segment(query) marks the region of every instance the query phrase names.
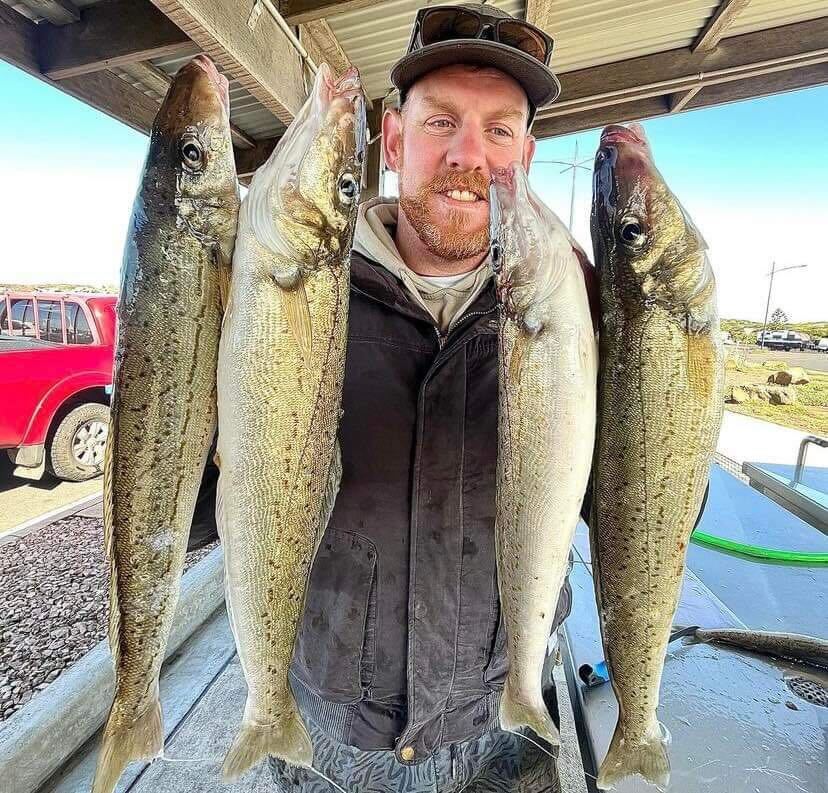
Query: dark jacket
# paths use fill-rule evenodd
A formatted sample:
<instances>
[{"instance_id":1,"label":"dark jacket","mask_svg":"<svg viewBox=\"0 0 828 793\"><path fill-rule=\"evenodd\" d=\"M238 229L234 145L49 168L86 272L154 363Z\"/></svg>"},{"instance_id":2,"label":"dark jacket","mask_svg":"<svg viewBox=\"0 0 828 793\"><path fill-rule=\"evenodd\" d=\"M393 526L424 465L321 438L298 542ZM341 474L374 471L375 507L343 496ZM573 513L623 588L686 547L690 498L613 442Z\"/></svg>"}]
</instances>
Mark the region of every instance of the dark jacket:
<instances>
[{"instance_id":1,"label":"dark jacket","mask_svg":"<svg viewBox=\"0 0 828 793\"><path fill-rule=\"evenodd\" d=\"M497 451L497 324L494 291L490 284L446 337L441 337L432 320L391 273L354 252L347 357L340 436L344 471L333 515L314 562L291 671L294 691L302 709L336 739L364 750L396 748L413 747L415 764L443 745L475 737L496 724L500 694L507 669L503 623L500 616L494 544L495 486ZM194 545L214 535L215 470L207 471L190 543ZM571 594L567 582L559 602L555 625L569 613Z\"/></svg>"}]
</instances>

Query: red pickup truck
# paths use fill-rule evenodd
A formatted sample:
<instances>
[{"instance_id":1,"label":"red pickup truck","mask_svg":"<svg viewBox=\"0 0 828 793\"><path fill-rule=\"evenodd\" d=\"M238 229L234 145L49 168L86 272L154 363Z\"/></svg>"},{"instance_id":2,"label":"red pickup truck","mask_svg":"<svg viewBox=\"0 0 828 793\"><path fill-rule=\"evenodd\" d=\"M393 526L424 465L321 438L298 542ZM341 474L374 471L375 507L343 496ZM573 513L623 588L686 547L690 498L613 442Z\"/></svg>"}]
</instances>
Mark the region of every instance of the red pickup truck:
<instances>
[{"instance_id":1,"label":"red pickup truck","mask_svg":"<svg viewBox=\"0 0 828 793\"><path fill-rule=\"evenodd\" d=\"M116 337L116 296L80 293L5 292L0 293L0 449L4 449L15 466L14 473L25 478L39 479L46 469L60 480L79 481L101 474L107 434Z\"/></svg>"}]
</instances>

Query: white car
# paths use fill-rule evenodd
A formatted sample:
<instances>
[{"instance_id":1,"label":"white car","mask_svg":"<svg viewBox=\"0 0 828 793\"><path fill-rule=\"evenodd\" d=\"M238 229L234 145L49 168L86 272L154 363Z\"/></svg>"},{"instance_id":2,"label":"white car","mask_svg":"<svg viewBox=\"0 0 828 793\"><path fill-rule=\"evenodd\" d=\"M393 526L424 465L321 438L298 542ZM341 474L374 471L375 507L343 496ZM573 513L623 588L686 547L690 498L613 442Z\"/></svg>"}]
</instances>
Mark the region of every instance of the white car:
<instances>
[{"instance_id":1,"label":"white car","mask_svg":"<svg viewBox=\"0 0 828 793\"><path fill-rule=\"evenodd\" d=\"M820 339L815 345L815 349L817 352L828 353L828 336Z\"/></svg>"}]
</instances>

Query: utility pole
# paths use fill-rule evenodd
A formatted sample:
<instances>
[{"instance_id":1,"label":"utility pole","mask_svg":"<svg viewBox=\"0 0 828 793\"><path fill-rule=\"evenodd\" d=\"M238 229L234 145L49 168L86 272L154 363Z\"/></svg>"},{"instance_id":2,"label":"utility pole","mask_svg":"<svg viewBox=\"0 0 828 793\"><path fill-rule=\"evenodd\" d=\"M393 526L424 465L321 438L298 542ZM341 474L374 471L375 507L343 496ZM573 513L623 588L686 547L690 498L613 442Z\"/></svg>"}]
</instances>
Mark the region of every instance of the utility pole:
<instances>
[{"instance_id":1,"label":"utility pole","mask_svg":"<svg viewBox=\"0 0 828 793\"><path fill-rule=\"evenodd\" d=\"M774 274L779 272L783 272L787 270L807 268L808 264L800 265L794 265L778 269L775 268L775 261L772 262L772 268L769 274L770 278L766 307L765 317L761 334L761 339L760 348L765 348L765 337L767 325L772 286L773 282Z\"/></svg>"},{"instance_id":2,"label":"utility pole","mask_svg":"<svg viewBox=\"0 0 828 793\"><path fill-rule=\"evenodd\" d=\"M562 174L569 170L572 170L571 192L570 199L570 211L568 228L571 234L574 220L574 206L577 170L580 169L587 171L591 171L591 167L586 167L583 163L592 162L593 157L578 161L578 142L576 138L574 154L572 160L568 161L548 160L533 160L533 163L550 164L558 164L566 166L559 172Z\"/></svg>"}]
</instances>

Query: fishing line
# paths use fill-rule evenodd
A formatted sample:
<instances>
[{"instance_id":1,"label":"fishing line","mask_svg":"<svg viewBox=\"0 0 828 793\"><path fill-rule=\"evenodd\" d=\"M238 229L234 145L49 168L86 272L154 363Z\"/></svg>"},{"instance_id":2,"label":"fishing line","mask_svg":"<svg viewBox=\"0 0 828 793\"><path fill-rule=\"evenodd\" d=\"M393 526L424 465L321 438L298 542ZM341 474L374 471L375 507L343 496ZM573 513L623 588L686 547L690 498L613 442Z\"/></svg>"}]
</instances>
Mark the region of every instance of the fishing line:
<instances>
[{"instance_id":1,"label":"fishing line","mask_svg":"<svg viewBox=\"0 0 828 793\"><path fill-rule=\"evenodd\" d=\"M536 741L524 734L518 731L505 728L500 728L507 732L516 735L522 738L532 744L542 752L557 762L557 756L552 753Z\"/></svg>"}]
</instances>

